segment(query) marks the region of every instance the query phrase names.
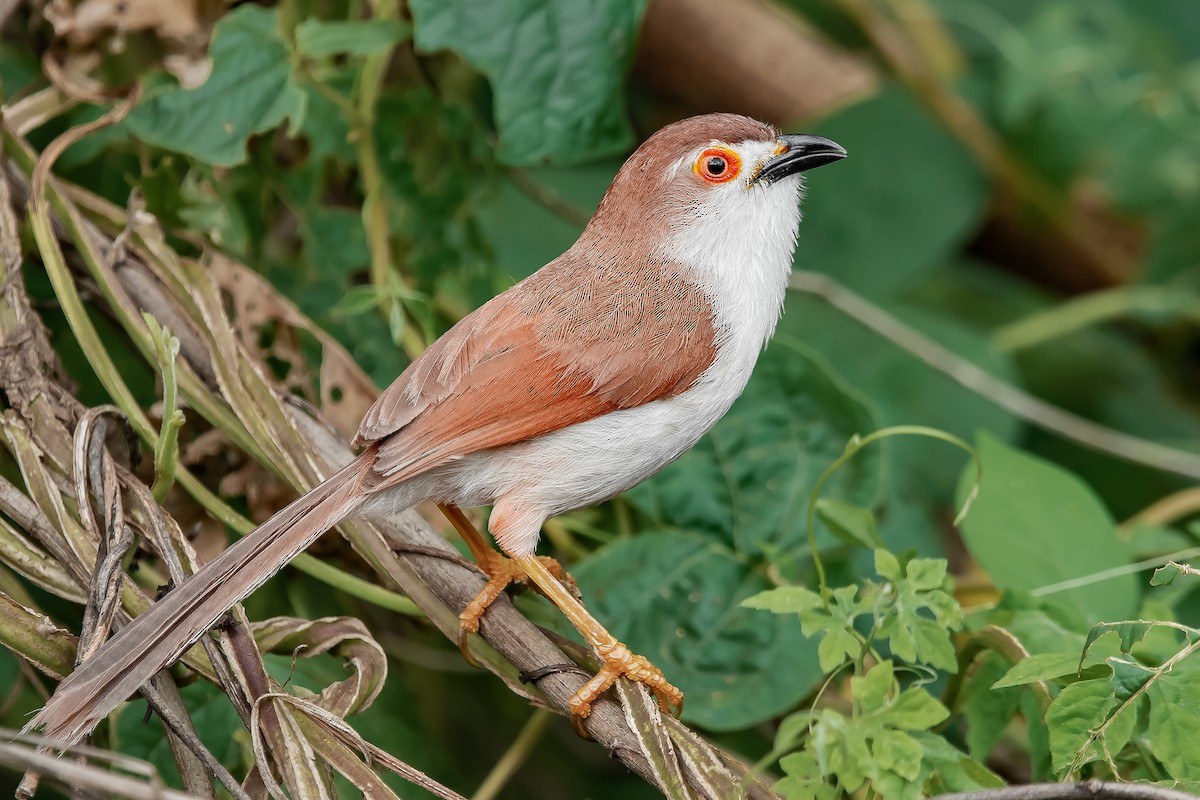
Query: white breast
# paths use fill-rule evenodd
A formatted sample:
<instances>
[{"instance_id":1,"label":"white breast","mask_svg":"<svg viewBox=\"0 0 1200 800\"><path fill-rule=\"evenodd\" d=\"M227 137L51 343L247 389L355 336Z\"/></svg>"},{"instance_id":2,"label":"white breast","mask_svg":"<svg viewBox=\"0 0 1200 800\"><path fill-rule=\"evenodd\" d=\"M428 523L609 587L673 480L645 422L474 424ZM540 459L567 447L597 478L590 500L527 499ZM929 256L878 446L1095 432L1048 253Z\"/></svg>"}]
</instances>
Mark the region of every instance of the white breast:
<instances>
[{"instance_id":1,"label":"white breast","mask_svg":"<svg viewBox=\"0 0 1200 800\"><path fill-rule=\"evenodd\" d=\"M508 506L519 506L529 523L518 541L504 542L507 552L533 552L543 519L606 500L636 485L685 453L720 419L744 389L756 359L773 332L782 308L799 218L799 179L789 179L770 186L735 192L695 212L705 217L705 225L684 226L667 245L665 256L696 266L698 282L713 302L717 318L718 356L692 388L674 397L606 415L517 445L470 455L425 475L413 492L465 506L487 505L502 497Z\"/></svg>"}]
</instances>

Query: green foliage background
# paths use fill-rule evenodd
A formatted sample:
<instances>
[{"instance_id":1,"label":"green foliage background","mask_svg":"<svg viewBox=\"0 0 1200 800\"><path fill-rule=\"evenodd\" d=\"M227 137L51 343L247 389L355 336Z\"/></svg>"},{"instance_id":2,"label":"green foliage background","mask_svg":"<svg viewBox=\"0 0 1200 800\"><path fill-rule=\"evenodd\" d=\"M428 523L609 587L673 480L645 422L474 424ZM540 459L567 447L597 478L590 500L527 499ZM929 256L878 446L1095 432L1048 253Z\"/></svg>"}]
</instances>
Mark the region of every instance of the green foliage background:
<instances>
[{"instance_id":1,"label":"green foliage background","mask_svg":"<svg viewBox=\"0 0 1200 800\"><path fill-rule=\"evenodd\" d=\"M1152 568L1196 554L1194 481L1090 450L1015 415L810 293L792 292L779 331L735 408L695 450L625 497L555 522L546 548L570 563L592 610L687 693L686 721L776 777L786 797L831 797L869 785L887 798L1040 779L1099 776L1200 788L1200 658L1188 658L1200 633L1200 583L1183 569L1152 587ZM343 343L381 386L461 315L566 249L635 142L666 121L696 111L633 69L644 2L412 0L408 3L287 0L225 9L211 34L212 76L187 90L163 72L143 73L143 98L124 121L68 150L56 172L124 206L134 189L169 230L198 235L255 268ZM1128 275L1093 293L1064 292L1054 269L1035 270L983 236L1012 187L931 104L929 91L877 48L862 20L893 21L906 2L796 0L781 5L843 48L880 65L877 91L821 118L770 121L835 138L851 157L811 176L795 267L825 274L986 373L1106 427L1194 453L1200 449L1200 224L1200 9L1193 3L941 0L924 5L960 60L939 89L965 103L1015 162L1060 202L1055 211L1016 199L1015 228L1035 238L1076 224L1075 211L1098 205L1141 236ZM531 710L487 675L464 669L452 647L418 623L396 620L288 571L252 598L252 615L353 613L395 640L387 689L370 710L350 720L370 740L468 795L513 742ZM651 797L657 794L555 723L503 788L501 797ZM5 103L43 88L44 27L24 10L28 30L9 22L0 54ZM889 425L926 425L972 442L984 476L965 522L952 522L977 482L972 456L937 439L896 437L864 447L824 484L810 541L810 492L852 439ZM248 759L248 739L219 690L196 684L184 694L204 737L234 770ZM110 746L175 773L161 738L133 702L108 731ZM103 110L83 105L31 134L36 146ZM321 657L298 665L295 683L324 686L339 666ZM16 728L38 699L26 686L4 704L3 725ZM86 403L104 400L85 362L63 350ZM0 686L20 686L15 656L0 650ZM157 395L151 372L130 368L147 406ZM134 72L129 55L106 54L113 81ZM539 599L521 598L528 612L559 626ZM738 109L738 97L712 96L712 108ZM35 265L26 280L49 301ZM728 59L755 43L728 41Z\"/></svg>"}]
</instances>

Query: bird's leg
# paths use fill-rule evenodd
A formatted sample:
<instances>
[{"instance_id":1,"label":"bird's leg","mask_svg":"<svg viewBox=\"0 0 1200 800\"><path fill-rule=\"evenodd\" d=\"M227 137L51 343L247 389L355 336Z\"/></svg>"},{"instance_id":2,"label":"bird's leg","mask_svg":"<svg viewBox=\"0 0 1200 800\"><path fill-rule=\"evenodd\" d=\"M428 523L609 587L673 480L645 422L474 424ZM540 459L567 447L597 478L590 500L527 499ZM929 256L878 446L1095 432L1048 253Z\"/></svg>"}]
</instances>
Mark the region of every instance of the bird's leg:
<instances>
[{"instance_id":1,"label":"bird's leg","mask_svg":"<svg viewBox=\"0 0 1200 800\"><path fill-rule=\"evenodd\" d=\"M573 720L586 718L591 712L593 702L613 685L617 678L623 676L633 681L642 683L653 692L662 711L677 716L682 712L684 698L682 692L667 681L661 671L644 657L633 653L604 628L545 566L537 556L514 556L513 560L541 590L543 594L563 612L604 662L595 676L576 692L568 703Z\"/></svg>"},{"instance_id":2,"label":"bird's leg","mask_svg":"<svg viewBox=\"0 0 1200 800\"><path fill-rule=\"evenodd\" d=\"M472 523L458 507L450 504L439 504L439 508L451 523L469 548L478 566L489 578L481 592L459 614L460 626L458 641L460 650L467 662L475 663L468 649L468 635L478 631L481 619L487 609L511 583L521 583L529 580L524 570L512 560L490 547ZM544 556L536 556L537 560L557 579L566 582L573 588L574 580L555 559Z\"/></svg>"}]
</instances>

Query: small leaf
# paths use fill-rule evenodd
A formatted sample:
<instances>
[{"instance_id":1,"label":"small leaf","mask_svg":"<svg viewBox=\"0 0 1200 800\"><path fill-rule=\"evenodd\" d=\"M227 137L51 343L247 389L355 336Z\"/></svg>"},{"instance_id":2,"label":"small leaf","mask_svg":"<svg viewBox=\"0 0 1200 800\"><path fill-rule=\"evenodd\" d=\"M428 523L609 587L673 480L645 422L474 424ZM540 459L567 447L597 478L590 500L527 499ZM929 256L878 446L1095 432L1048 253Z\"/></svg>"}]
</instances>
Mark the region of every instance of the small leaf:
<instances>
[{"instance_id":1,"label":"small leaf","mask_svg":"<svg viewBox=\"0 0 1200 800\"><path fill-rule=\"evenodd\" d=\"M740 606L745 608L766 610L778 614L799 613L823 606L820 596L811 590L801 586L786 586L765 591L741 601Z\"/></svg>"},{"instance_id":2,"label":"small leaf","mask_svg":"<svg viewBox=\"0 0 1200 800\"><path fill-rule=\"evenodd\" d=\"M1106 660L1112 670L1112 685L1115 699L1119 702L1123 702L1129 698L1149 680L1156 672L1131 659L1112 657Z\"/></svg>"},{"instance_id":3,"label":"small leaf","mask_svg":"<svg viewBox=\"0 0 1200 800\"><path fill-rule=\"evenodd\" d=\"M906 578L913 588L923 592L941 588L947 578L947 563L945 559L913 559L906 565Z\"/></svg>"},{"instance_id":4,"label":"small leaf","mask_svg":"<svg viewBox=\"0 0 1200 800\"><path fill-rule=\"evenodd\" d=\"M880 548L875 551L875 570L877 574L893 582L901 581L904 577L903 572L897 559L890 551Z\"/></svg>"},{"instance_id":5,"label":"small leaf","mask_svg":"<svg viewBox=\"0 0 1200 800\"><path fill-rule=\"evenodd\" d=\"M927 730L947 719L950 711L922 687L910 687L903 692L892 705L875 717L880 722L903 730L918 731Z\"/></svg>"},{"instance_id":6,"label":"small leaf","mask_svg":"<svg viewBox=\"0 0 1200 800\"><path fill-rule=\"evenodd\" d=\"M1023 685L1039 681L1078 674L1080 663L1079 655L1075 653L1043 653L1029 656L1016 663L1005 673L1003 677L992 685L993 689Z\"/></svg>"},{"instance_id":7,"label":"small leaf","mask_svg":"<svg viewBox=\"0 0 1200 800\"><path fill-rule=\"evenodd\" d=\"M881 767L897 774L910 781L915 781L920 773L924 751L921 745L909 735L900 731L884 731L875 738L872 749L872 753Z\"/></svg>"},{"instance_id":8,"label":"small leaf","mask_svg":"<svg viewBox=\"0 0 1200 800\"><path fill-rule=\"evenodd\" d=\"M889 698L898 687L894 674L892 662L885 660L875 665L864 676L850 678L851 695L860 708L863 714L867 714L883 708Z\"/></svg>"},{"instance_id":9,"label":"small leaf","mask_svg":"<svg viewBox=\"0 0 1200 800\"><path fill-rule=\"evenodd\" d=\"M872 549L883 547L884 543L877 529L874 513L869 509L858 507L842 501L830 498L822 498L817 501L815 510L817 515L829 531L846 543Z\"/></svg>"},{"instance_id":10,"label":"small leaf","mask_svg":"<svg viewBox=\"0 0 1200 800\"><path fill-rule=\"evenodd\" d=\"M1150 581L1150 586L1159 586L1170 585L1178 577L1183 573L1183 566L1172 562L1155 570Z\"/></svg>"},{"instance_id":11,"label":"small leaf","mask_svg":"<svg viewBox=\"0 0 1200 800\"><path fill-rule=\"evenodd\" d=\"M364 20L326 21L310 18L300 23L296 29L296 48L300 54L313 57L329 56L339 54L366 55L385 52L411 35L412 29L410 24L397 20Z\"/></svg>"}]
</instances>

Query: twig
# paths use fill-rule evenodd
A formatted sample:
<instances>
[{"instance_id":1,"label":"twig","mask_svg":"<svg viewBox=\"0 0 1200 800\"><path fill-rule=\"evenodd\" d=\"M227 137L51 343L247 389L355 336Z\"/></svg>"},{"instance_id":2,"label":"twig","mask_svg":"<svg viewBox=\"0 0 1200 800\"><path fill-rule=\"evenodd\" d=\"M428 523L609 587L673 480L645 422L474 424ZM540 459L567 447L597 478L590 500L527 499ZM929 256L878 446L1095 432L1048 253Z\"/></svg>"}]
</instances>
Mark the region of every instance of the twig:
<instances>
[{"instance_id":1,"label":"twig","mask_svg":"<svg viewBox=\"0 0 1200 800\"><path fill-rule=\"evenodd\" d=\"M1195 800L1195 796L1181 791L1144 784L1109 782L1094 779L1075 783L1043 783L938 795L935 800Z\"/></svg>"},{"instance_id":2,"label":"twig","mask_svg":"<svg viewBox=\"0 0 1200 800\"><path fill-rule=\"evenodd\" d=\"M1096 423L1053 405L1020 388L997 378L970 361L958 355L822 274L798 270L791 278L790 288L818 296L860 323L916 357L962 386L1029 423L1088 448L1140 464L1200 481L1200 456L1130 435Z\"/></svg>"}]
</instances>

